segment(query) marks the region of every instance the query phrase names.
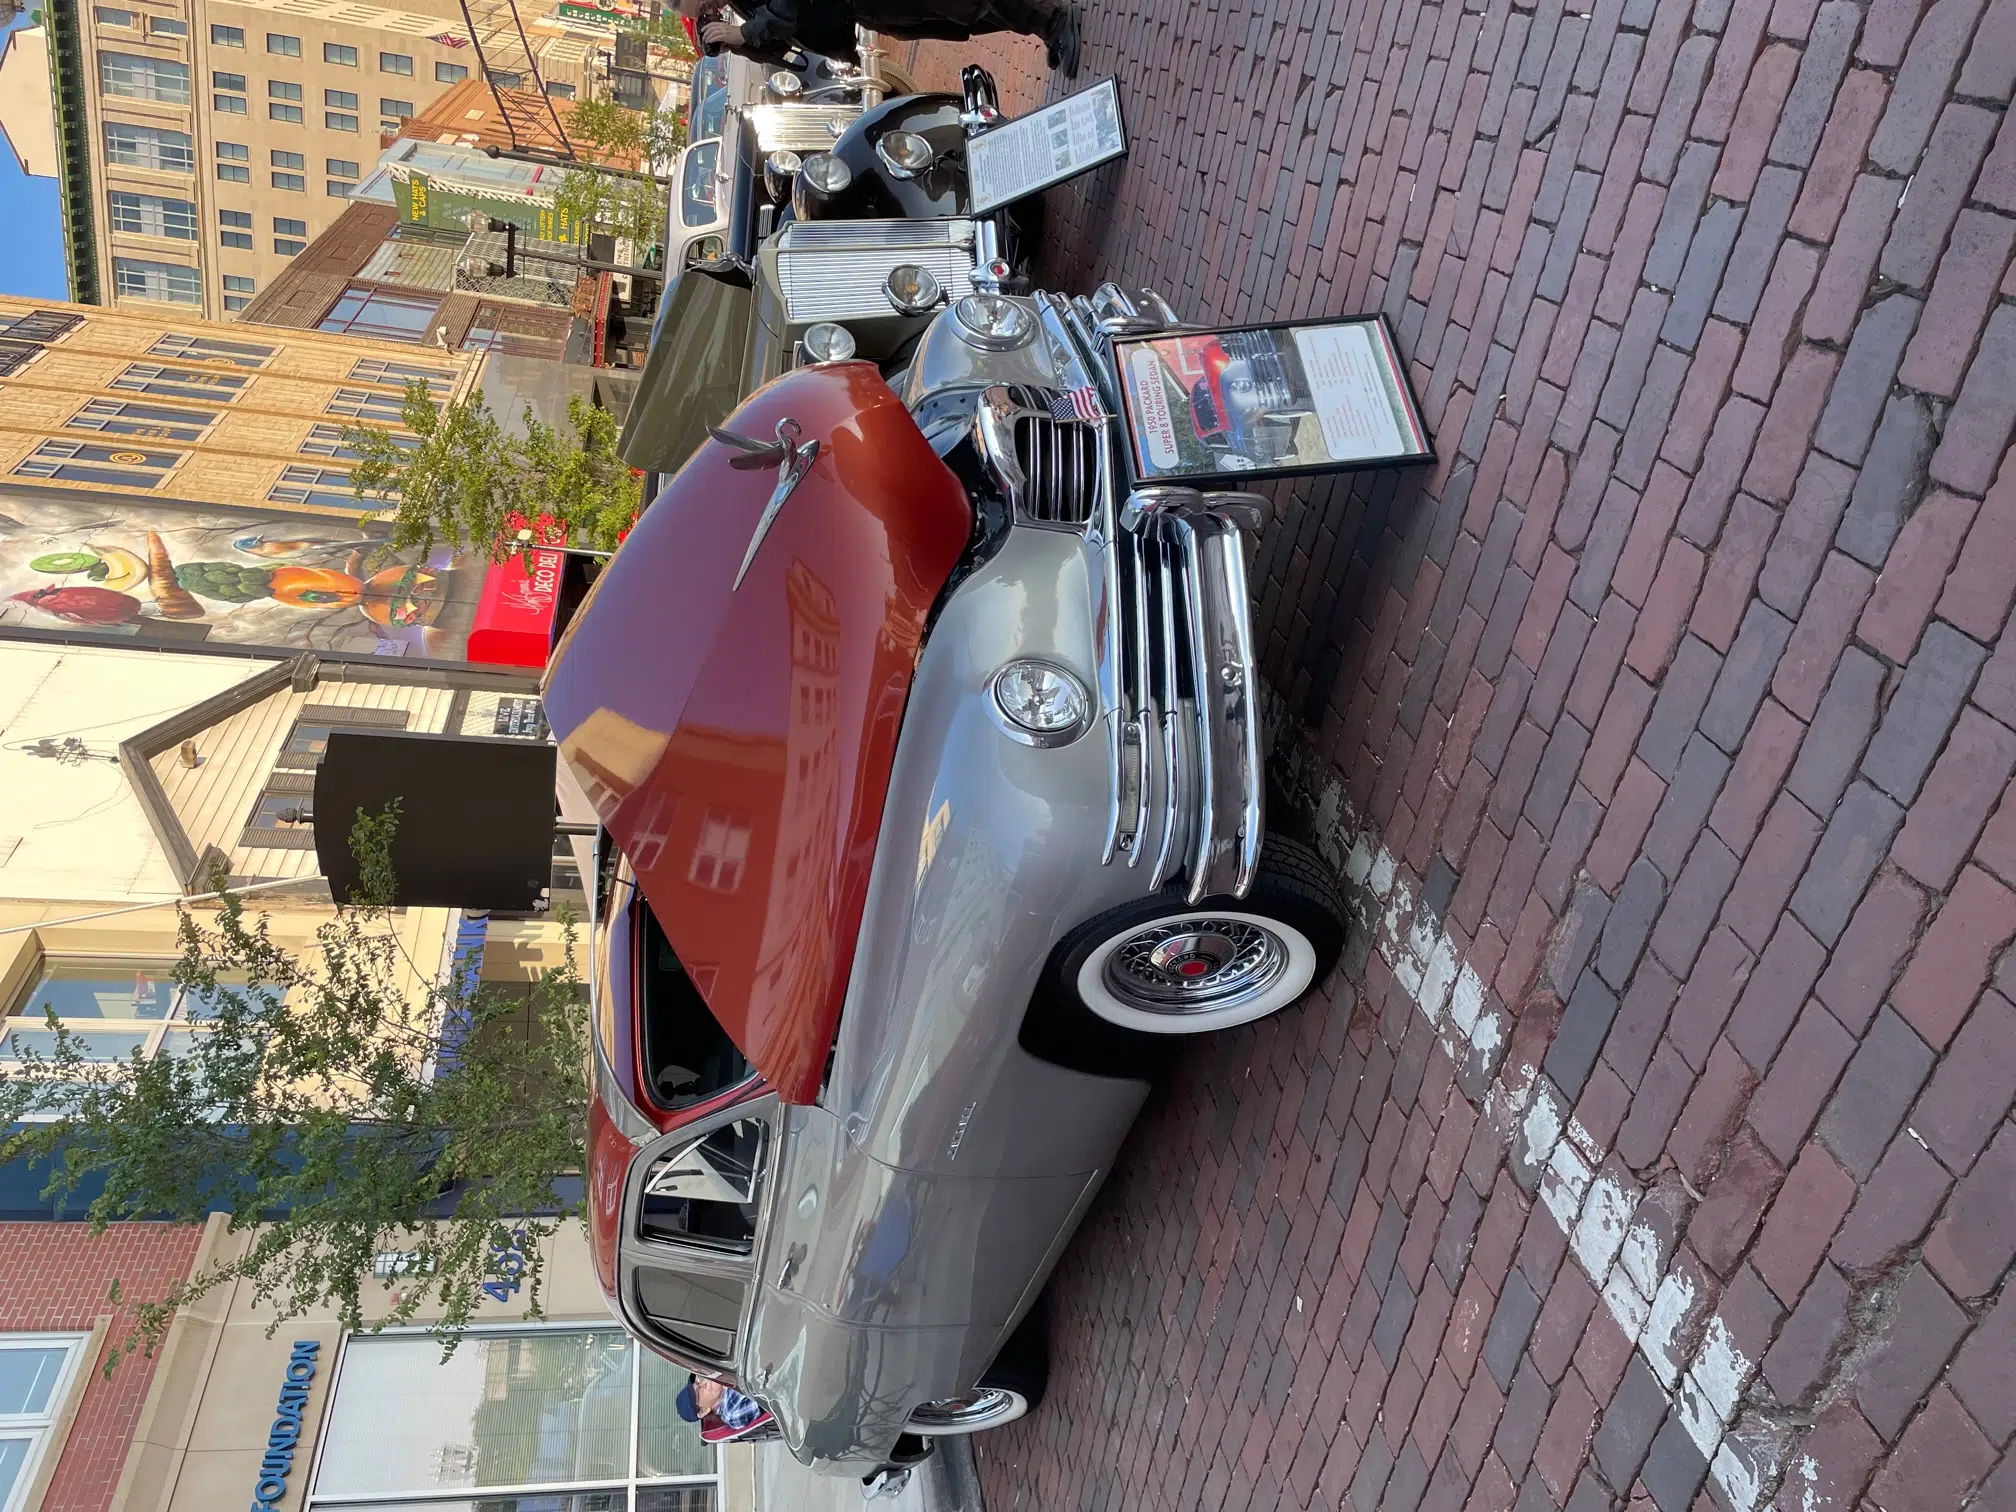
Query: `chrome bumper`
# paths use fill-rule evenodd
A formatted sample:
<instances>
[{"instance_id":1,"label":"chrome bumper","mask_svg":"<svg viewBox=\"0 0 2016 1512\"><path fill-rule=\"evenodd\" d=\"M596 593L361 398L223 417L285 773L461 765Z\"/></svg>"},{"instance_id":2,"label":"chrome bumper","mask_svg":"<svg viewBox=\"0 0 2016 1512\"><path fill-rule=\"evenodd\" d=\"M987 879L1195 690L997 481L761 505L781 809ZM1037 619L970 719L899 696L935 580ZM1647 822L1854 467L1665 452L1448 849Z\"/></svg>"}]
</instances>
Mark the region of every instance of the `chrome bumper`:
<instances>
[{"instance_id":1,"label":"chrome bumper","mask_svg":"<svg viewBox=\"0 0 2016 1512\"><path fill-rule=\"evenodd\" d=\"M1244 896L1253 883L1264 827L1257 683L1244 540L1265 519L1266 501L1256 495L1152 485L1123 492L1128 472L1110 340L1114 334L1148 333L1179 326L1166 303L1144 291L1138 302L1109 283L1090 300L1036 294L1041 319L1067 387L1094 387L1103 401L1094 504L1085 535L1101 563L1095 618L1102 717L1111 786L1102 861L1149 867L1149 888L1157 889L1182 870L1190 903L1215 895Z\"/></svg>"}]
</instances>

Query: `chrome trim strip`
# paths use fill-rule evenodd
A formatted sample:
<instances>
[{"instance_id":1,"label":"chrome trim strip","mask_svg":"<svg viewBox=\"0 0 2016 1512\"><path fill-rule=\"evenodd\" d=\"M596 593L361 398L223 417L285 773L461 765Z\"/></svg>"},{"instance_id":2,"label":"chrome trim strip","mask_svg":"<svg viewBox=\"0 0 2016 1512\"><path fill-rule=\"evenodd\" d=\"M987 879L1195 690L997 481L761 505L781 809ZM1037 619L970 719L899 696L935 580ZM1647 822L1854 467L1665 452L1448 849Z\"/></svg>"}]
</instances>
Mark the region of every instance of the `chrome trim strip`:
<instances>
[{"instance_id":1,"label":"chrome trim strip","mask_svg":"<svg viewBox=\"0 0 2016 1512\"><path fill-rule=\"evenodd\" d=\"M1025 499L1029 496L1029 481L1023 471L1015 446L1015 426L1024 409L1006 386L997 384L983 390L977 400L974 413L974 441L983 458L992 470L1016 515L1023 513Z\"/></svg>"},{"instance_id":2,"label":"chrome trim strip","mask_svg":"<svg viewBox=\"0 0 2016 1512\"><path fill-rule=\"evenodd\" d=\"M1258 676L1250 619L1247 572L1242 531L1229 523L1220 534L1229 611L1226 617L1235 665L1239 672L1237 707L1242 752L1241 817L1237 867L1230 894L1245 898L1256 876L1263 833L1263 772L1258 700L1254 693Z\"/></svg>"},{"instance_id":3,"label":"chrome trim strip","mask_svg":"<svg viewBox=\"0 0 2016 1512\"><path fill-rule=\"evenodd\" d=\"M1154 531L1159 575L1160 641L1162 653L1162 674L1167 704L1163 711L1164 786L1163 824L1150 888L1159 890L1173 871L1181 780L1182 712L1175 607L1178 584L1177 547L1167 532L1158 528Z\"/></svg>"},{"instance_id":4,"label":"chrome trim strip","mask_svg":"<svg viewBox=\"0 0 2016 1512\"><path fill-rule=\"evenodd\" d=\"M1196 695L1194 721L1198 740L1197 767L1198 782L1191 839L1189 902L1195 904L1205 896L1215 842L1214 829L1215 807L1212 798L1217 782L1215 740L1210 721L1210 699L1207 692L1211 663L1206 637L1203 557L1195 522L1180 515L1171 515L1167 523L1182 547L1186 580L1186 617Z\"/></svg>"},{"instance_id":5,"label":"chrome trim strip","mask_svg":"<svg viewBox=\"0 0 2016 1512\"><path fill-rule=\"evenodd\" d=\"M1128 535L1133 581L1133 662L1136 688L1139 696L1135 704L1133 740L1139 752L1133 832L1137 840L1129 852L1128 865L1137 866L1145 846L1141 843L1147 835L1153 770L1152 748L1160 731L1160 720L1154 696L1148 640L1147 552L1150 544L1140 533L1129 531Z\"/></svg>"},{"instance_id":6,"label":"chrome trim strip","mask_svg":"<svg viewBox=\"0 0 2016 1512\"><path fill-rule=\"evenodd\" d=\"M1113 468L1112 421L1109 417L1099 421L1100 443L1097 472L1098 494L1092 519L1086 529L1087 545L1098 554L1101 565L1101 595L1093 613L1099 634L1097 669L1102 714L1106 727L1110 784L1106 832L1102 844L1102 864L1110 864L1117 848L1121 824L1124 759L1118 666L1125 651L1119 621L1120 598L1117 509Z\"/></svg>"}]
</instances>

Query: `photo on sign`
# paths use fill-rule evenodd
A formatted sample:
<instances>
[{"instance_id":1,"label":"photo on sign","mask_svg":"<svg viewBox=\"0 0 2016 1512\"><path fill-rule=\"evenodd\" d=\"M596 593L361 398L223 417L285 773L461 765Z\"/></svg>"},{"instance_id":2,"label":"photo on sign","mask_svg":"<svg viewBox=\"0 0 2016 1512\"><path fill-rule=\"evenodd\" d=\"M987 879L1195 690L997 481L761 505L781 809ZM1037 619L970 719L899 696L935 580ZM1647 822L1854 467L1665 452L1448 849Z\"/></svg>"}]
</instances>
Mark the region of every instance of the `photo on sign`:
<instances>
[{"instance_id":1,"label":"photo on sign","mask_svg":"<svg viewBox=\"0 0 2016 1512\"><path fill-rule=\"evenodd\" d=\"M1351 320L1184 332L1114 341L1132 468L1139 482L1239 482L1293 474L1434 462L1434 453L1383 316Z\"/></svg>"},{"instance_id":2,"label":"photo on sign","mask_svg":"<svg viewBox=\"0 0 2016 1512\"><path fill-rule=\"evenodd\" d=\"M967 162L972 214L982 214L1041 191L1127 154L1127 144L1117 82L1111 77L1040 110L1008 122L968 141Z\"/></svg>"}]
</instances>

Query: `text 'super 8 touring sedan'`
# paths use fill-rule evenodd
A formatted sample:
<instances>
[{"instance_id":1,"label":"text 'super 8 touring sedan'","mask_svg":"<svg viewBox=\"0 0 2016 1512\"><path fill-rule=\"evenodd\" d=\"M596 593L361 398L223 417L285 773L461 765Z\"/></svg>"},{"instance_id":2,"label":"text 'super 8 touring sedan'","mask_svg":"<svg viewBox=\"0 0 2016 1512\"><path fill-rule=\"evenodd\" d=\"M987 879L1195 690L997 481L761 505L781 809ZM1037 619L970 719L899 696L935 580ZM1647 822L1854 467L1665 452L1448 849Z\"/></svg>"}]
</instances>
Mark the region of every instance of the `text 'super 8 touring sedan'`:
<instances>
[{"instance_id":1,"label":"text 'super 8 touring sedan'","mask_svg":"<svg viewBox=\"0 0 2016 1512\"><path fill-rule=\"evenodd\" d=\"M1109 339L1175 324L1161 299L1106 286L1092 300L980 290L951 301L895 359L802 363L748 398L676 475L608 566L557 646L545 689L551 726L607 830L596 890L593 968L600 1094L592 1115L591 1213L597 1264L618 1316L661 1354L760 1398L801 1461L857 1476L920 1458L932 1438L1012 1421L1041 1399L1044 1362L1038 1331L1021 1326L1144 1101L1153 1051L1176 1036L1241 1024L1291 1005L1331 970L1344 936L1338 881L1311 851L1266 832L1245 548L1265 505L1253 496L1125 487Z\"/></svg>"}]
</instances>

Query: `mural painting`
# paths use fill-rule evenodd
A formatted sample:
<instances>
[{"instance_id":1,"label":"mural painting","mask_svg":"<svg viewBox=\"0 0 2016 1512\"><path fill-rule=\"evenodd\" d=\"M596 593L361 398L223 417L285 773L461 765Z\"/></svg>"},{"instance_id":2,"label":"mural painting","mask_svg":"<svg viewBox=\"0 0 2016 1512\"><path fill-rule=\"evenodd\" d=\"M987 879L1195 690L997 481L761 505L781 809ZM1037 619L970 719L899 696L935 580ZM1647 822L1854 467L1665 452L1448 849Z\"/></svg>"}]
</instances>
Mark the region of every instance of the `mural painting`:
<instances>
[{"instance_id":1,"label":"mural painting","mask_svg":"<svg viewBox=\"0 0 2016 1512\"><path fill-rule=\"evenodd\" d=\"M392 551L374 526L269 511L184 506L106 494L47 496L0 488L0 627L83 628L102 634L183 643L209 641L277 648L463 660L486 564L441 547L426 555Z\"/></svg>"}]
</instances>

